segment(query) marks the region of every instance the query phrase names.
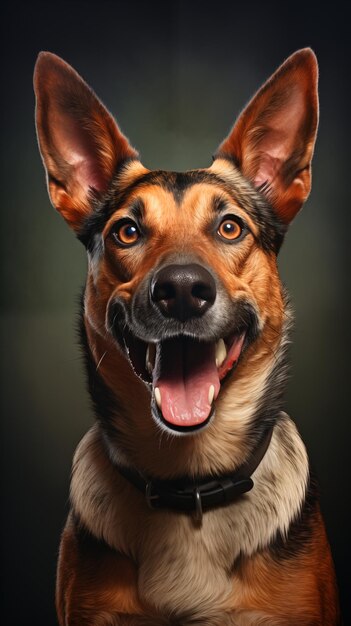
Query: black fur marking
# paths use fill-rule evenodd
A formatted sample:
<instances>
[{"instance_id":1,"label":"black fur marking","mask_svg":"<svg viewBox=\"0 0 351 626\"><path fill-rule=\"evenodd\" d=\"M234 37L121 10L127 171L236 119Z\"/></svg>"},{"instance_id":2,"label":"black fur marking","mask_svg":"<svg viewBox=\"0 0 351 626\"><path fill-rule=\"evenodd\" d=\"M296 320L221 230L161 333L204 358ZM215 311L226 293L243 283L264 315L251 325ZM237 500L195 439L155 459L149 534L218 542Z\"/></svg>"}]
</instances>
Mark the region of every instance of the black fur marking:
<instances>
[{"instance_id":1,"label":"black fur marking","mask_svg":"<svg viewBox=\"0 0 351 626\"><path fill-rule=\"evenodd\" d=\"M264 391L260 399L259 405L252 419L249 435L253 442L257 440L267 428L275 424L280 418L280 416L285 407L285 395L290 366L289 359L289 347L290 343L289 339L292 323L292 317L290 313L290 308L288 294L284 291L285 314L286 318L283 326L280 346L274 354L275 363L266 383Z\"/></svg>"},{"instance_id":2,"label":"black fur marking","mask_svg":"<svg viewBox=\"0 0 351 626\"><path fill-rule=\"evenodd\" d=\"M110 189L100 201L96 199L92 200L93 209L91 214L85 221L78 235L78 239L91 251L95 233L102 231L107 221L117 209L126 203L132 192L148 185L157 185L172 193L177 203L181 201L184 191L194 184L204 183L212 185L227 192L251 217L258 226L260 233L258 243L267 251L278 253L286 231L286 226L281 222L264 196L258 191L242 176L245 189L240 189L224 180L214 173L203 170L193 170L183 173L158 170L147 173L139 177L126 188L121 189L120 178L123 168L128 166L130 159L119 170L111 184Z\"/></svg>"},{"instance_id":3,"label":"black fur marking","mask_svg":"<svg viewBox=\"0 0 351 626\"><path fill-rule=\"evenodd\" d=\"M123 411L123 407L119 405L118 400L105 383L96 368L96 364L93 358L88 341L84 319L83 296L81 302L81 310L79 322L79 331L80 343L84 358L87 375L88 388L92 402L95 415L103 430L107 436L115 436L118 431L115 418L118 411Z\"/></svg>"},{"instance_id":4,"label":"black fur marking","mask_svg":"<svg viewBox=\"0 0 351 626\"><path fill-rule=\"evenodd\" d=\"M314 520L318 512L318 503L319 499L318 486L315 478L310 472L305 498L300 511L291 522L287 534L283 535L279 530L268 545L256 552L263 555L267 550L273 560L279 563L286 560L290 560L298 557L305 552L308 552L309 547L314 535ZM236 575L240 577L244 575L246 563L251 559L241 552L228 570L228 576Z\"/></svg>"},{"instance_id":5,"label":"black fur marking","mask_svg":"<svg viewBox=\"0 0 351 626\"><path fill-rule=\"evenodd\" d=\"M228 204L223 198L219 196L215 196L213 199L212 205L212 209L216 214L220 214L221 213L227 209L229 210Z\"/></svg>"},{"instance_id":6,"label":"black fur marking","mask_svg":"<svg viewBox=\"0 0 351 626\"><path fill-rule=\"evenodd\" d=\"M137 222L142 223L144 218L145 207L143 202L142 199L138 198L139 199L135 199L130 208L130 212L132 216Z\"/></svg>"},{"instance_id":7,"label":"black fur marking","mask_svg":"<svg viewBox=\"0 0 351 626\"><path fill-rule=\"evenodd\" d=\"M102 551L113 554L118 555L118 552L113 548L111 548L103 538L97 537L89 530L81 518L81 517L72 504L70 515L72 524L72 529L81 554L89 553L92 559L95 556L96 560L100 560L102 555Z\"/></svg>"},{"instance_id":8,"label":"black fur marking","mask_svg":"<svg viewBox=\"0 0 351 626\"><path fill-rule=\"evenodd\" d=\"M122 350L124 350L123 330L126 326L128 317L126 304L121 300L116 300L111 302L107 311L108 325L110 331L113 336Z\"/></svg>"}]
</instances>

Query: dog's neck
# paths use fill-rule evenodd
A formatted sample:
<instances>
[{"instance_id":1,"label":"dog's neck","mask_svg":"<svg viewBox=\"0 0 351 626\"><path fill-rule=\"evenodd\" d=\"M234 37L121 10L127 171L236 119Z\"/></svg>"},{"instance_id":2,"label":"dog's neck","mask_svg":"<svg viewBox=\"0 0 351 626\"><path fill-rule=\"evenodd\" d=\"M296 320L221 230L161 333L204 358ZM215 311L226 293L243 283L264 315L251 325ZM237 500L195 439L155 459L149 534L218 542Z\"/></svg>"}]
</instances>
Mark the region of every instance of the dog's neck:
<instances>
[{"instance_id":1,"label":"dog's neck","mask_svg":"<svg viewBox=\"0 0 351 626\"><path fill-rule=\"evenodd\" d=\"M146 474L163 479L170 479L187 474L194 476L225 473L234 470L247 460L257 440L267 428L277 422L282 406L286 380L286 348L289 322L278 329L268 323L257 340L245 353L234 374L235 380L229 385L225 383L216 404L216 414L212 423L194 436L171 436L161 430L152 417L150 407L150 392L147 387L134 373L128 361L110 338L98 332L87 318L82 317L82 342L86 356L90 390L98 420L101 426L110 457L116 463L136 468ZM285 319L290 320L289 314L285 313Z\"/></svg>"},{"instance_id":2,"label":"dog's neck","mask_svg":"<svg viewBox=\"0 0 351 626\"><path fill-rule=\"evenodd\" d=\"M212 565L216 560L219 554L226 555L224 565L235 560L241 554L249 555L269 544L278 532L285 537L291 521L301 510L309 475L306 451L294 424L285 413L281 413L273 432L268 450L253 475L254 485L249 497L236 500L230 506L209 510L204 516L199 547L206 546L205 552L212 545ZM145 557L145 553L140 553L140 524L149 535L151 554L159 554L160 540L172 537L172 541L167 544L167 550L171 549L176 559L182 546L192 544L187 542L188 532L193 536L194 519L192 514L170 517L167 509L152 510L147 506L145 496L118 472L106 454L106 446L99 427L96 423L84 437L78 446L74 457L71 488L71 502L75 513L86 528L97 537L103 538L111 547L130 555L139 563ZM157 560L155 575L160 564Z\"/></svg>"}]
</instances>

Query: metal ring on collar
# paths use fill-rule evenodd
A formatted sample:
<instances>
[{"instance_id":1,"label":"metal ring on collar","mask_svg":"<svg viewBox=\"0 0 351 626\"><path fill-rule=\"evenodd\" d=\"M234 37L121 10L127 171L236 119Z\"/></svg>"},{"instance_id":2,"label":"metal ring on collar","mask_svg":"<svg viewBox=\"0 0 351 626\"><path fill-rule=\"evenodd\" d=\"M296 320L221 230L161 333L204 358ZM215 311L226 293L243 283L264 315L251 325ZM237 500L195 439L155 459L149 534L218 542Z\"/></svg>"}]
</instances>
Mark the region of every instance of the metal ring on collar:
<instances>
[{"instance_id":1,"label":"metal ring on collar","mask_svg":"<svg viewBox=\"0 0 351 626\"><path fill-rule=\"evenodd\" d=\"M156 494L152 495L152 486L153 486L151 481L150 481L146 484L145 491L145 496L147 504L150 509L154 509L154 507L152 503L152 500L156 500L159 498L158 494Z\"/></svg>"},{"instance_id":2,"label":"metal ring on collar","mask_svg":"<svg viewBox=\"0 0 351 626\"><path fill-rule=\"evenodd\" d=\"M203 517L203 511L202 507L201 494L199 488L195 488L194 492L195 504L195 510L194 517L196 521L201 522Z\"/></svg>"}]
</instances>

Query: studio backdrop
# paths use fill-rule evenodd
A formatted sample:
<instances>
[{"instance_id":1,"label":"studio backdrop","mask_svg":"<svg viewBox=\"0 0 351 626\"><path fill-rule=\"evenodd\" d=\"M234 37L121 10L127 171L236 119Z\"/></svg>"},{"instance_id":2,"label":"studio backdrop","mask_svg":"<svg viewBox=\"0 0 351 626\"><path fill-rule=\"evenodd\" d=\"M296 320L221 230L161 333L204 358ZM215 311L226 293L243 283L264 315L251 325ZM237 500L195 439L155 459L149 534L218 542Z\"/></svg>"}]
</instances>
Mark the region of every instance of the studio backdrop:
<instances>
[{"instance_id":1,"label":"studio backdrop","mask_svg":"<svg viewBox=\"0 0 351 626\"><path fill-rule=\"evenodd\" d=\"M55 570L60 533L66 516L71 462L75 446L93 422L76 330L79 297L85 279L86 263L85 250L49 203L34 127L33 67L39 50L53 51L75 67L101 98L150 169L180 170L209 166L214 151L251 95L288 56L300 47L312 46L320 65L320 125L313 164L313 183L310 198L292 225L279 256L280 274L290 293L296 320L291 351L292 373L286 407L302 434L320 483L321 503L337 569L346 622L349 574L349 519L348 512L350 452L349 312L350 270L347 257L350 244L349 170L350 156L348 132L350 81L346 8L340 3L320 3L204 2L177 0L170 2L125 2L100 0L61 2L13 2L3 5L2 32L2 117L1 210L2 334L1 357L2 401L2 459L3 623L7 626L53 626L56 622L54 607Z\"/></svg>"}]
</instances>

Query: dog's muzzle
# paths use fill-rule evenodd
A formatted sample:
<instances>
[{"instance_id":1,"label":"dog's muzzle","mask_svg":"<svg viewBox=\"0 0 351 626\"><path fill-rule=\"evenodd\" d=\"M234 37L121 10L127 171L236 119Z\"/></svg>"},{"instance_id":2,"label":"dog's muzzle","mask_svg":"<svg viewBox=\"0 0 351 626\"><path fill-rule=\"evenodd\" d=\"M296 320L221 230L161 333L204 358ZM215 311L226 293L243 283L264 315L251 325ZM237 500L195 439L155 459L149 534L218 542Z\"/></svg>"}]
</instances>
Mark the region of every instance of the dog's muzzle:
<instances>
[{"instance_id":1,"label":"dog's muzzle","mask_svg":"<svg viewBox=\"0 0 351 626\"><path fill-rule=\"evenodd\" d=\"M156 268L142 280L129 303L117 298L111 304L108 317L111 321L110 329L129 358L136 374L152 387L151 407L153 417L168 430L180 433L188 433L206 426L214 414L214 405L224 380L236 366L243 350L255 337L258 325L257 316L252 305L243 299L231 298L218 278L210 269L190 258L180 263L178 258Z\"/></svg>"}]
</instances>

